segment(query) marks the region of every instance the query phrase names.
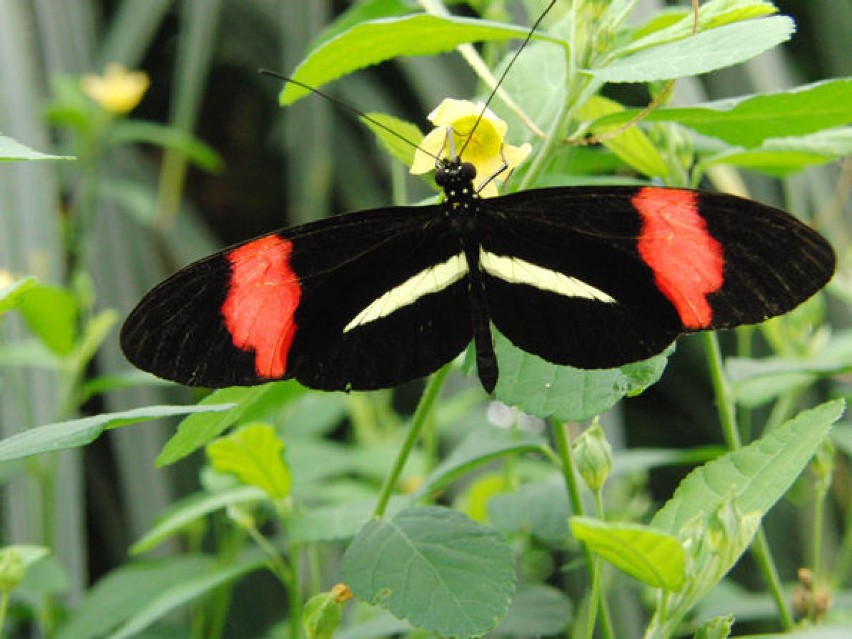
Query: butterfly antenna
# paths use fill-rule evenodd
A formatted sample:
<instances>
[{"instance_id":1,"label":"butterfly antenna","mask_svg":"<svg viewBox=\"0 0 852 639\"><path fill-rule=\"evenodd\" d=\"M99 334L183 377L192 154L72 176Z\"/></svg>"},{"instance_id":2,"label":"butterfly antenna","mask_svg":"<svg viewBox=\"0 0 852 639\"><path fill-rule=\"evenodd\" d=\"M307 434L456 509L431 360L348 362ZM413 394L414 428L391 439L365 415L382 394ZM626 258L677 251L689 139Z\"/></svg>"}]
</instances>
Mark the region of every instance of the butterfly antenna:
<instances>
[{"instance_id":1,"label":"butterfly antenna","mask_svg":"<svg viewBox=\"0 0 852 639\"><path fill-rule=\"evenodd\" d=\"M520 47L517 49L493 88L475 122L457 157L460 158L473 136L490 104L493 100L496 94L521 52L527 45L545 17L556 4L557 0L552 0L549 4L531 27Z\"/></svg>"},{"instance_id":2,"label":"butterfly antenna","mask_svg":"<svg viewBox=\"0 0 852 639\"><path fill-rule=\"evenodd\" d=\"M287 83L293 84L323 98L338 107L348 111L353 114L390 134L414 148L439 161L439 157L431 153L393 129L342 100L307 84L271 70L262 68L258 70L259 74L273 77Z\"/></svg>"}]
</instances>

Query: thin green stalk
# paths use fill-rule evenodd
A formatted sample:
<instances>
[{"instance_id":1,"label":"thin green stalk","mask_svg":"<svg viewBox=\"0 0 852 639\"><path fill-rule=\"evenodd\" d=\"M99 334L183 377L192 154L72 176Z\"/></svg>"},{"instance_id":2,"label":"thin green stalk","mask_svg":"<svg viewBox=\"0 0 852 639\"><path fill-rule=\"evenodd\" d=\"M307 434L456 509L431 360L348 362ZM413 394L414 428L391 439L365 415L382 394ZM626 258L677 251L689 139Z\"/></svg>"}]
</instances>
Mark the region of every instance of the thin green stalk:
<instances>
[{"instance_id":1,"label":"thin green stalk","mask_svg":"<svg viewBox=\"0 0 852 639\"><path fill-rule=\"evenodd\" d=\"M450 363L437 370L429 379L426 387L415 412L405 440L399 451L391 471L385 478L373 514L375 518L382 518L394 489L398 482L406 463L427 419L431 415L432 409L445 379L450 369Z\"/></svg>"},{"instance_id":2,"label":"thin green stalk","mask_svg":"<svg viewBox=\"0 0 852 639\"><path fill-rule=\"evenodd\" d=\"M604 594L601 588L603 565L601 556L595 556L593 564L593 570L591 596L589 608L586 639L593 639L594 629L595 625L594 620L597 614L599 604L604 604ZM596 509L596 515L600 520L604 520L604 507L602 495L602 489L594 490L594 494Z\"/></svg>"},{"instance_id":3,"label":"thin green stalk","mask_svg":"<svg viewBox=\"0 0 852 639\"><path fill-rule=\"evenodd\" d=\"M720 421L727 446L731 450L738 450L742 445L737 425L734 401L727 378L723 370L723 361L717 335L713 332L704 332L705 348ZM793 627L794 621L783 591L776 567L762 524L750 548L752 556L758 565L766 582L770 595L774 600L782 627L787 630Z\"/></svg>"},{"instance_id":4,"label":"thin green stalk","mask_svg":"<svg viewBox=\"0 0 852 639\"><path fill-rule=\"evenodd\" d=\"M584 516L584 509L580 492L573 456L564 425L551 419L552 430L560 463L560 467L573 514L579 516ZM605 597L599 596L598 619L603 637L607 639L614 639L614 634L609 615ZM581 544L584 562L589 581L592 586L594 596L594 585L596 577L595 562L594 558L585 544ZM593 623L588 624L593 627Z\"/></svg>"},{"instance_id":5,"label":"thin green stalk","mask_svg":"<svg viewBox=\"0 0 852 639\"><path fill-rule=\"evenodd\" d=\"M1 632L4 624L10 596L10 591L4 589L0 594L0 630Z\"/></svg>"}]
</instances>

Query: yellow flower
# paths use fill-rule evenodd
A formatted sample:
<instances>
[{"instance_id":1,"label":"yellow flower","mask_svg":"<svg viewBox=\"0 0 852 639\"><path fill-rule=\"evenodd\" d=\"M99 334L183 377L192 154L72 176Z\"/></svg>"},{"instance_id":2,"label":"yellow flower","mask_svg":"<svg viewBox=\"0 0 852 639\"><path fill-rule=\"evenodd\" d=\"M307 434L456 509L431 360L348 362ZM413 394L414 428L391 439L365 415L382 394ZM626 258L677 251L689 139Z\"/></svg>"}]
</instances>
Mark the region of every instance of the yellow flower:
<instances>
[{"instance_id":1,"label":"yellow flower","mask_svg":"<svg viewBox=\"0 0 852 639\"><path fill-rule=\"evenodd\" d=\"M410 170L411 174L423 174L435 168L434 155L449 160L451 155L459 153L464 148L462 160L475 166L477 175L473 185L479 190L483 182L493 176L504 164L508 165L505 172L501 174L502 179L528 156L532 148L527 142L519 147L503 143L508 125L483 104L464 100L446 99L427 117L436 127L424 138L415 154L414 161ZM492 180L479 193L483 198L497 195L497 180ZM470 133L482 112L482 117L471 138ZM452 131L452 141L448 136L448 131Z\"/></svg>"},{"instance_id":2,"label":"yellow flower","mask_svg":"<svg viewBox=\"0 0 852 639\"><path fill-rule=\"evenodd\" d=\"M117 115L123 115L132 110L140 101L149 86L149 79L147 73L140 71L129 72L124 66L117 64L109 64L102 76L87 74L81 79L81 85L83 92L105 110Z\"/></svg>"}]
</instances>

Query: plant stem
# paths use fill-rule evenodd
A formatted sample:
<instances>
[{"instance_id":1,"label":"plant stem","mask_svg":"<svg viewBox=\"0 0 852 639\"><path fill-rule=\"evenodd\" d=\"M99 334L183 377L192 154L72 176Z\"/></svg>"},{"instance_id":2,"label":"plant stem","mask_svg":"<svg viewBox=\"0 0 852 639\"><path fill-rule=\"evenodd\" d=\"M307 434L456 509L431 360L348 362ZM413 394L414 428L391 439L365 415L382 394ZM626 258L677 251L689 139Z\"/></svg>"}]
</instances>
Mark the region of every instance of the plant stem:
<instances>
[{"instance_id":1,"label":"plant stem","mask_svg":"<svg viewBox=\"0 0 852 639\"><path fill-rule=\"evenodd\" d=\"M563 478L573 515L584 516L584 509L577 479L573 456L564 424L552 419L551 423ZM598 619L602 633L605 639L614 639L613 629L611 623L605 597L599 596ZM585 544L581 544L584 562L589 581L592 585L592 596L595 596L596 567L594 558Z\"/></svg>"},{"instance_id":2,"label":"plant stem","mask_svg":"<svg viewBox=\"0 0 852 639\"><path fill-rule=\"evenodd\" d=\"M372 517L382 518L394 489L397 484L411 452L427 419L431 415L432 409L451 365L447 364L434 373L429 380L414 414L411 425L390 472L385 478Z\"/></svg>"},{"instance_id":3,"label":"plant stem","mask_svg":"<svg viewBox=\"0 0 852 639\"><path fill-rule=\"evenodd\" d=\"M717 335L710 331L703 333L711 380L716 400L718 414L727 446L731 450L738 450L742 445L737 422L733 396L727 379L723 370L723 361ZM783 591L775 563L764 530L761 524L750 547L752 556L758 565L766 582L769 593L774 600L782 627L787 630L793 627L794 621Z\"/></svg>"}]
</instances>

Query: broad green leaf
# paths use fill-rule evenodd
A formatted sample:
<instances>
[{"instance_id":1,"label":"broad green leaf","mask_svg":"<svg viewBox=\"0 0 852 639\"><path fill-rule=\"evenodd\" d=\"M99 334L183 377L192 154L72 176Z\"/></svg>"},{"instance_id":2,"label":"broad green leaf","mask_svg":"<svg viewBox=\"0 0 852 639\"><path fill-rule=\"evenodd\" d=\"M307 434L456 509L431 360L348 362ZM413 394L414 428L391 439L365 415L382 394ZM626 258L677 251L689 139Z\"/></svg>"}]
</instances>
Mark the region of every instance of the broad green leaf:
<instances>
[{"instance_id":1,"label":"broad green leaf","mask_svg":"<svg viewBox=\"0 0 852 639\"><path fill-rule=\"evenodd\" d=\"M292 74L292 78L315 88L349 73L400 56L432 55L450 51L462 43L502 40L515 38L524 39L528 34L530 28L461 17L420 14L403 17L382 19L358 24L345 32L323 43L306 57ZM308 90L291 83L287 83L279 98L281 105L289 105L308 94ZM561 43L537 32L533 37Z\"/></svg>"},{"instance_id":2,"label":"broad green leaf","mask_svg":"<svg viewBox=\"0 0 852 639\"><path fill-rule=\"evenodd\" d=\"M365 0L351 5L330 24L325 27L314 39L309 48L314 49L323 43L347 31L358 24L378 19L405 15L412 12L412 7L402 0Z\"/></svg>"},{"instance_id":3,"label":"broad green leaf","mask_svg":"<svg viewBox=\"0 0 852 639\"><path fill-rule=\"evenodd\" d=\"M658 380L665 368L669 350L652 358L613 369L586 370L554 365L512 346L510 342L498 332L494 331L500 371L495 397L506 404L519 407L526 413L542 418L553 417L561 421L581 421L606 411L625 396L637 394Z\"/></svg>"},{"instance_id":4,"label":"broad green leaf","mask_svg":"<svg viewBox=\"0 0 852 639\"><path fill-rule=\"evenodd\" d=\"M282 455L285 446L271 425L263 423L253 423L242 427L229 435L210 442L207 446L207 454L214 469L220 472L234 475L243 483L261 488L271 499L279 499L289 495L292 479L289 470L285 464Z\"/></svg>"},{"instance_id":5,"label":"broad green leaf","mask_svg":"<svg viewBox=\"0 0 852 639\"><path fill-rule=\"evenodd\" d=\"M489 518L494 527L508 535L519 534L530 535L552 546L562 546L569 537L568 521L571 511L563 481L559 477L559 481L546 481L524 484L516 492L496 495L488 503Z\"/></svg>"},{"instance_id":6,"label":"broad green leaf","mask_svg":"<svg viewBox=\"0 0 852 639\"><path fill-rule=\"evenodd\" d=\"M7 461L28 456L79 447L90 443L99 437L104 430L116 428L139 422L161 418L196 413L225 411L231 408L231 403L199 406L149 406L121 412L100 414L90 417L45 425L27 430L0 441L0 461Z\"/></svg>"},{"instance_id":7,"label":"broad green leaf","mask_svg":"<svg viewBox=\"0 0 852 639\"><path fill-rule=\"evenodd\" d=\"M367 524L351 543L344 555L341 568L344 582L349 585L354 595L367 602L380 605L399 618L408 620L415 626L446 636L466 637L479 636L492 629L506 612L514 589L514 574L511 549L499 534L468 519L459 513L448 509L429 507L404 510L388 520L374 520Z\"/></svg>"},{"instance_id":8,"label":"broad green leaf","mask_svg":"<svg viewBox=\"0 0 852 639\"><path fill-rule=\"evenodd\" d=\"M727 149L702 159L697 166L703 170L712 165L723 164L738 166L763 172L775 176L781 176L798 171L809 165L822 164L852 154L852 127L843 127L818 132L803 136L765 139L761 145L751 148L737 148Z\"/></svg>"},{"instance_id":9,"label":"broad green leaf","mask_svg":"<svg viewBox=\"0 0 852 639\"><path fill-rule=\"evenodd\" d=\"M654 13L653 17L636 32L636 39L621 51L625 53L639 50L692 36L694 25L694 12L690 9L672 9L668 11ZM755 0L751 2L740 0L710 0L700 4L698 19L699 32L728 24L754 18L762 17L776 13L777 9L772 3L764 0Z\"/></svg>"},{"instance_id":10,"label":"broad green leaf","mask_svg":"<svg viewBox=\"0 0 852 639\"><path fill-rule=\"evenodd\" d=\"M2 280L2 285L0 285L0 315L18 306L27 293L37 285L37 280L29 276L7 282L4 272L0 271L0 280Z\"/></svg>"},{"instance_id":11,"label":"broad green leaf","mask_svg":"<svg viewBox=\"0 0 852 639\"><path fill-rule=\"evenodd\" d=\"M610 523L590 518L574 516L570 520L571 533L579 540L585 543L590 550L599 555L616 567L649 586L675 592L680 589L686 577L685 570L685 556L680 541L674 536L649 527L636 524L618 523Z\"/></svg>"},{"instance_id":12,"label":"broad green leaf","mask_svg":"<svg viewBox=\"0 0 852 639\"><path fill-rule=\"evenodd\" d=\"M0 162L5 161L38 160L71 160L76 159L72 156L59 156L46 154L36 151L17 141L12 138L6 136L0 135Z\"/></svg>"},{"instance_id":13,"label":"broad green leaf","mask_svg":"<svg viewBox=\"0 0 852 639\"><path fill-rule=\"evenodd\" d=\"M677 535L685 524L696 516L718 508L727 495L732 495L740 512L747 513L757 512L762 516L782 497L808 463L822 440L827 436L832 424L839 419L845 408L844 401L835 400L803 412L745 447L728 453L694 470L681 483L673 496L653 518L652 526Z\"/></svg>"},{"instance_id":14,"label":"broad green leaf","mask_svg":"<svg viewBox=\"0 0 852 639\"><path fill-rule=\"evenodd\" d=\"M345 540L354 537L362 527L372 519L376 503L374 499L367 501L353 502L310 508L292 515L288 530L291 541L298 543L312 543ZM385 511L387 515L392 515L402 509L409 499L402 496L394 496L390 501Z\"/></svg>"},{"instance_id":15,"label":"broad green leaf","mask_svg":"<svg viewBox=\"0 0 852 639\"><path fill-rule=\"evenodd\" d=\"M802 86L783 92L751 95L710 102L682 108L658 108L643 118L643 122L671 121L679 123L704 135L721 139L729 144L748 148L758 146L766 139L803 136L830 128L843 126L852 121L852 78L839 78ZM592 126L617 125L626 123L639 112L636 108L601 117Z\"/></svg>"},{"instance_id":16,"label":"broad green leaf","mask_svg":"<svg viewBox=\"0 0 852 639\"><path fill-rule=\"evenodd\" d=\"M670 79L701 74L741 63L789 39L795 29L793 21L785 16L773 16L754 20L729 24L676 41L645 49L626 57L619 58L602 68L588 70L597 80L604 82L643 82Z\"/></svg>"},{"instance_id":17,"label":"broad green leaf","mask_svg":"<svg viewBox=\"0 0 852 639\"><path fill-rule=\"evenodd\" d=\"M564 593L557 589L543 584L530 584L518 590L513 598L507 614L498 624L494 632L496 636L541 637L560 635L566 631L572 619L572 602Z\"/></svg>"},{"instance_id":18,"label":"broad green leaf","mask_svg":"<svg viewBox=\"0 0 852 639\"><path fill-rule=\"evenodd\" d=\"M30 331L35 335L54 353L60 356L68 355L73 348L77 337L77 303L73 295L64 289L44 283L38 283L27 291L18 301L18 309Z\"/></svg>"},{"instance_id":19,"label":"broad green leaf","mask_svg":"<svg viewBox=\"0 0 852 639\"><path fill-rule=\"evenodd\" d=\"M193 495L174 504L168 511L158 518L157 522L144 536L131 546L130 550L131 554L138 555L147 552L201 518L232 505L238 505L265 500L267 496L262 490L254 486L238 486L238 487L212 494L205 493Z\"/></svg>"},{"instance_id":20,"label":"broad green leaf","mask_svg":"<svg viewBox=\"0 0 852 639\"><path fill-rule=\"evenodd\" d=\"M89 639L100 637L134 615L142 606L146 605L173 584L185 581L212 569L216 563L215 557L190 556L171 557L143 563L124 565L111 572L97 582L88 592L82 604L76 608L67 623L57 633L56 639Z\"/></svg>"},{"instance_id":21,"label":"broad green leaf","mask_svg":"<svg viewBox=\"0 0 852 639\"><path fill-rule=\"evenodd\" d=\"M618 126L611 126L592 124L590 128L591 132L603 139L602 144L627 164L641 173L649 177L666 177L668 173L668 167L654 145L640 127L632 126L611 139L606 135L618 129ZM619 103L600 96L593 96L580 109L579 116L585 120L594 120L608 114L625 110Z\"/></svg>"},{"instance_id":22,"label":"broad green leaf","mask_svg":"<svg viewBox=\"0 0 852 639\"><path fill-rule=\"evenodd\" d=\"M479 466L503 456L534 452L544 453L546 445L542 436L524 432L515 432L505 429L498 429L492 426L469 433L464 439L433 471L423 482L412 498L416 500L442 488Z\"/></svg>"},{"instance_id":23,"label":"broad green leaf","mask_svg":"<svg viewBox=\"0 0 852 639\"><path fill-rule=\"evenodd\" d=\"M265 417L271 406L290 402L307 391L293 382L276 382L253 387L232 387L214 391L200 402L200 406L229 402L233 406L230 410L213 415L193 415L180 423L176 432L165 445L156 461L158 467L169 465L192 453L220 435L225 430L241 421L251 421Z\"/></svg>"},{"instance_id":24,"label":"broad green leaf","mask_svg":"<svg viewBox=\"0 0 852 639\"><path fill-rule=\"evenodd\" d=\"M422 142L423 134L416 125L383 113L371 112L360 118L363 123L373 132L381 143L390 154L408 167L412 165L416 147ZM397 135L391 134L387 129L394 131Z\"/></svg>"},{"instance_id":25,"label":"broad green leaf","mask_svg":"<svg viewBox=\"0 0 852 639\"><path fill-rule=\"evenodd\" d=\"M109 636L109 639L124 639L132 637L173 611L209 593L224 584L234 581L246 573L256 570L264 566L264 559L250 559L227 567L218 567L167 585L154 598L142 605L137 602L134 612L118 630Z\"/></svg>"}]
</instances>

